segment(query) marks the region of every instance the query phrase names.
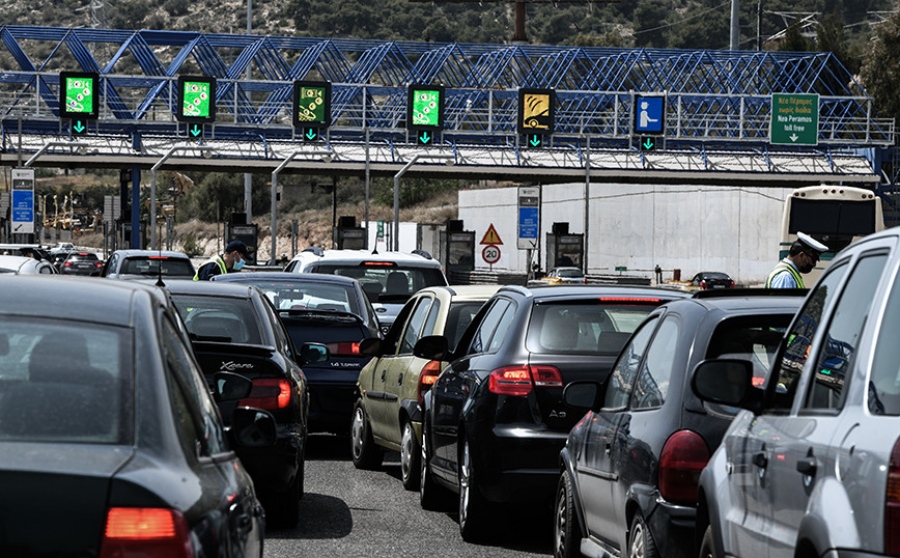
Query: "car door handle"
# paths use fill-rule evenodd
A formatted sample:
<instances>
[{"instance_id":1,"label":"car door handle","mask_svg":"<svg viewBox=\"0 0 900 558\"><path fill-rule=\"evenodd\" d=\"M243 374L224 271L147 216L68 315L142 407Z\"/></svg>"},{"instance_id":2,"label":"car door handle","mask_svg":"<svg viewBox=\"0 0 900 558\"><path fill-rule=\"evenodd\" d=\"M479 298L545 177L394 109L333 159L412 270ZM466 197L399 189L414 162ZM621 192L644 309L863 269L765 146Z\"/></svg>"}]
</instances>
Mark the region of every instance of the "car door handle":
<instances>
[{"instance_id":1,"label":"car door handle","mask_svg":"<svg viewBox=\"0 0 900 558\"><path fill-rule=\"evenodd\" d=\"M403 375L401 372L398 377L398 385L402 385L403 379Z\"/></svg>"},{"instance_id":2,"label":"car door handle","mask_svg":"<svg viewBox=\"0 0 900 558\"><path fill-rule=\"evenodd\" d=\"M386 378L386 369L384 370L382 370L381 377L381 381L384 382Z\"/></svg>"},{"instance_id":3,"label":"car door handle","mask_svg":"<svg viewBox=\"0 0 900 558\"><path fill-rule=\"evenodd\" d=\"M611 452L611 443L607 443L605 446L605 452L608 456Z\"/></svg>"},{"instance_id":4,"label":"car door handle","mask_svg":"<svg viewBox=\"0 0 900 558\"><path fill-rule=\"evenodd\" d=\"M816 459L811 456L798 460L796 467L797 471L804 475L809 476L814 476L816 472L817 466Z\"/></svg>"},{"instance_id":5,"label":"car door handle","mask_svg":"<svg viewBox=\"0 0 900 558\"><path fill-rule=\"evenodd\" d=\"M752 458L752 463L757 467L765 469L768 463L768 459L765 452L761 451L754 454Z\"/></svg>"}]
</instances>

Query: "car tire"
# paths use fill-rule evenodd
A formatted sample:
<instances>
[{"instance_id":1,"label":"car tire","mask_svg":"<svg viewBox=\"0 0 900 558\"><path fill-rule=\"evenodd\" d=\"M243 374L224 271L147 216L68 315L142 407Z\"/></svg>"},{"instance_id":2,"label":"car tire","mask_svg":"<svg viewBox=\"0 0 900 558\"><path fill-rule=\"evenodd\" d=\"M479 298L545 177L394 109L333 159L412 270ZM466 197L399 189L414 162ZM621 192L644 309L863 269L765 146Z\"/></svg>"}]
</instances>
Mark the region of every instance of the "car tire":
<instances>
[{"instance_id":1,"label":"car tire","mask_svg":"<svg viewBox=\"0 0 900 558\"><path fill-rule=\"evenodd\" d=\"M641 515L637 513L632 521L629 537L627 558L658 558L658 552L648 527Z\"/></svg>"},{"instance_id":2,"label":"car tire","mask_svg":"<svg viewBox=\"0 0 900 558\"><path fill-rule=\"evenodd\" d=\"M700 545L700 550L699 554L700 558L721 558L721 556L715 545L715 541L711 525L708 525L705 530Z\"/></svg>"},{"instance_id":3,"label":"car tire","mask_svg":"<svg viewBox=\"0 0 900 558\"><path fill-rule=\"evenodd\" d=\"M400 448L400 456L401 480L404 488L411 491L418 490L420 477L420 466L421 452L414 428L411 421L407 420L403 425Z\"/></svg>"},{"instance_id":4,"label":"car tire","mask_svg":"<svg viewBox=\"0 0 900 558\"><path fill-rule=\"evenodd\" d=\"M381 448L375 445L372 437L370 424L362 400L358 399L354 407L353 419L351 425L351 455L354 466L358 469L365 470L376 470L382 465L384 452Z\"/></svg>"},{"instance_id":5,"label":"car tire","mask_svg":"<svg viewBox=\"0 0 900 558\"><path fill-rule=\"evenodd\" d=\"M443 509L445 503L449 492L437 483L431 474L429 468L429 464L431 457L429 453L429 443L430 429L426 421L423 425L423 432L421 448L421 453L419 461L420 469L420 480L419 485L420 505L424 510L433 511L438 511Z\"/></svg>"},{"instance_id":6,"label":"car tire","mask_svg":"<svg viewBox=\"0 0 900 558\"><path fill-rule=\"evenodd\" d=\"M563 472L560 478L554 510L554 558L577 558L581 557L580 544L583 537L575 508L574 486L568 472Z\"/></svg>"},{"instance_id":7,"label":"car tire","mask_svg":"<svg viewBox=\"0 0 900 558\"><path fill-rule=\"evenodd\" d=\"M484 538L488 528L489 504L478 488L476 474L472 462L469 441L465 439L463 445L459 466L459 524L460 534L465 542L480 542Z\"/></svg>"}]
</instances>

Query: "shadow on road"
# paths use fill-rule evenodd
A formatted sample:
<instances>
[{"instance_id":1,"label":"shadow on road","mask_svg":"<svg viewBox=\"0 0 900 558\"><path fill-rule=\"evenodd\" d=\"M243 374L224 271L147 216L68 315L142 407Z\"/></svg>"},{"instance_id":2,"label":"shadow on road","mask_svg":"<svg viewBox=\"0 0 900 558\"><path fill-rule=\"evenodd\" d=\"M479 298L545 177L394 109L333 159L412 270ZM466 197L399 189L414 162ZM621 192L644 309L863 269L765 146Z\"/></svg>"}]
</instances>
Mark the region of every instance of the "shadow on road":
<instances>
[{"instance_id":1,"label":"shadow on road","mask_svg":"<svg viewBox=\"0 0 900 558\"><path fill-rule=\"evenodd\" d=\"M300 502L300 513L301 521L298 527L290 529L267 529L265 538L278 539L339 539L349 535L353 526L351 511L343 500L331 496L306 492Z\"/></svg>"}]
</instances>

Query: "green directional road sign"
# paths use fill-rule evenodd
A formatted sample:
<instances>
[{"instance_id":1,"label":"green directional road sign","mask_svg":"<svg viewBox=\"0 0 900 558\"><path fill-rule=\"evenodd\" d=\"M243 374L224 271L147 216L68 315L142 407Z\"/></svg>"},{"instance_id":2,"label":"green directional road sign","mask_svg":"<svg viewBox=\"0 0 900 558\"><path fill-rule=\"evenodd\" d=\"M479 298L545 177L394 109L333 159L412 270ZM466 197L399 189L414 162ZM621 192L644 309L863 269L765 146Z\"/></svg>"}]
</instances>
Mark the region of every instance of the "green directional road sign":
<instances>
[{"instance_id":1,"label":"green directional road sign","mask_svg":"<svg viewBox=\"0 0 900 558\"><path fill-rule=\"evenodd\" d=\"M819 98L818 94L771 94L770 143L782 145L818 145Z\"/></svg>"},{"instance_id":2,"label":"green directional road sign","mask_svg":"<svg viewBox=\"0 0 900 558\"><path fill-rule=\"evenodd\" d=\"M293 124L295 128L314 129L326 128L330 125L331 117L331 84L327 82L311 82L295 81L293 95ZM306 140L312 141L317 138L310 139Z\"/></svg>"},{"instance_id":3,"label":"green directional road sign","mask_svg":"<svg viewBox=\"0 0 900 558\"><path fill-rule=\"evenodd\" d=\"M203 137L203 125L195 122L190 124L188 128L188 136L192 139L199 139Z\"/></svg>"},{"instance_id":4,"label":"green directional road sign","mask_svg":"<svg viewBox=\"0 0 900 558\"><path fill-rule=\"evenodd\" d=\"M311 142L316 141L320 139L320 134L318 128L303 128L303 137L305 141Z\"/></svg>"},{"instance_id":5,"label":"green directional road sign","mask_svg":"<svg viewBox=\"0 0 900 558\"><path fill-rule=\"evenodd\" d=\"M436 85L410 85L408 89L407 114L407 128L412 131L428 130L432 134L443 127L443 111L444 87Z\"/></svg>"},{"instance_id":6,"label":"green directional road sign","mask_svg":"<svg viewBox=\"0 0 900 558\"><path fill-rule=\"evenodd\" d=\"M543 136L540 134L527 134L525 137L527 146L531 148L541 148L543 145Z\"/></svg>"},{"instance_id":7,"label":"green directional road sign","mask_svg":"<svg viewBox=\"0 0 900 558\"><path fill-rule=\"evenodd\" d=\"M180 76L178 83L178 104L177 117L179 121L204 123L214 121L216 110L215 100L216 92L216 78L191 76Z\"/></svg>"},{"instance_id":8,"label":"green directional road sign","mask_svg":"<svg viewBox=\"0 0 900 558\"><path fill-rule=\"evenodd\" d=\"M98 115L99 97L100 90L99 85L99 77L97 73L74 72L60 72L60 79L59 102L60 108L60 118L71 118L84 120L89 119L96 119Z\"/></svg>"},{"instance_id":9,"label":"green directional road sign","mask_svg":"<svg viewBox=\"0 0 900 558\"><path fill-rule=\"evenodd\" d=\"M71 128L72 134L78 136L86 134L87 130L87 125L88 121L83 118L71 119Z\"/></svg>"}]
</instances>

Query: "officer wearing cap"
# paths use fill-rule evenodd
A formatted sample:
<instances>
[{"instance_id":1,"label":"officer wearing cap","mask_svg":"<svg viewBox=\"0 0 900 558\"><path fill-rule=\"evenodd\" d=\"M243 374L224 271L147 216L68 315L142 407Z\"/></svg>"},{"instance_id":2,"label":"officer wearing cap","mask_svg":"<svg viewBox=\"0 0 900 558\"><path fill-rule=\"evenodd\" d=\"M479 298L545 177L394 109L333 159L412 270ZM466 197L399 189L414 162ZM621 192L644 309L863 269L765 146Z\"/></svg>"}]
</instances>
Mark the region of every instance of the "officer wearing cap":
<instances>
[{"instance_id":1,"label":"officer wearing cap","mask_svg":"<svg viewBox=\"0 0 900 558\"><path fill-rule=\"evenodd\" d=\"M821 253L827 251L828 247L810 236L802 232L797 232L798 239L790 246L788 256L779 262L768 276L765 284L765 288L806 288L800 274L805 274L811 271L819 260Z\"/></svg>"},{"instance_id":2,"label":"officer wearing cap","mask_svg":"<svg viewBox=\"0 0 900 558\"><path fill-rule=\"evenodd\" d=\"M227 245L223 254L215 256L199 267L193 279L194 281L203 280L210 280L214 275L226 274L233 271L239 271L243 266L245 261L249 256L246 245L241 240L234 240Z\"/></svg>"}]
</instances>

